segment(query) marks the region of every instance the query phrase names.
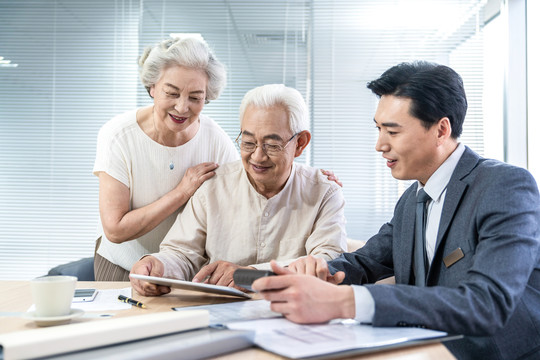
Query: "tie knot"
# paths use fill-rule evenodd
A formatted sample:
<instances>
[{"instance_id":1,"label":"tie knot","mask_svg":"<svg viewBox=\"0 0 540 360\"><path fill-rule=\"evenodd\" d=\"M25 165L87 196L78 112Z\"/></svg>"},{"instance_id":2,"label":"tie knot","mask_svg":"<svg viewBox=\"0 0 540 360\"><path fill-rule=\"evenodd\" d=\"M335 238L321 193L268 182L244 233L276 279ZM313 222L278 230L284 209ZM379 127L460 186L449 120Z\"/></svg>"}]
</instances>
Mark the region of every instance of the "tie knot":
<instances>
[{"instance_id":1,"label":"tie knot","mask_svg":"<svg viewBox=\"0 0 540 360\"><path fill-rule=\"evenodd\" d=\"M417 194L417 203L424 203L428 201L429 200L431 200L430 196L426 193L424 189L422 188Z\"/></svg>"}]
</instances>

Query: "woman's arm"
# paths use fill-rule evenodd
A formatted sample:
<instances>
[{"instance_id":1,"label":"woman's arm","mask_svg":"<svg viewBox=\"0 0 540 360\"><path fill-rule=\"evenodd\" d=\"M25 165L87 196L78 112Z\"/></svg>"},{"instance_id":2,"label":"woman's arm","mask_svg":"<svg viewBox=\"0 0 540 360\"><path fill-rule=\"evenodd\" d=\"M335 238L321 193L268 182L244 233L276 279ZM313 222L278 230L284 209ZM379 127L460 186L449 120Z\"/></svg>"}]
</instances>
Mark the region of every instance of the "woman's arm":
<instances>
[{"instance_id":1,"label":"woman's arm","mask_svg":"<svg viewBox=\"0 0 540 360\"><path fill-rule=\"evenodd\" d=\"M143 207L130 211L130 193L128 187L105 172L99 172L99 204L101 220L105 235L111 242L120 243L140 237L153 229L179 208L184 205L203 182L215 175L214 171L219 165L210 162L200 164L188 169L178 186L157 200Z\"/></svg>"}]
</instances>

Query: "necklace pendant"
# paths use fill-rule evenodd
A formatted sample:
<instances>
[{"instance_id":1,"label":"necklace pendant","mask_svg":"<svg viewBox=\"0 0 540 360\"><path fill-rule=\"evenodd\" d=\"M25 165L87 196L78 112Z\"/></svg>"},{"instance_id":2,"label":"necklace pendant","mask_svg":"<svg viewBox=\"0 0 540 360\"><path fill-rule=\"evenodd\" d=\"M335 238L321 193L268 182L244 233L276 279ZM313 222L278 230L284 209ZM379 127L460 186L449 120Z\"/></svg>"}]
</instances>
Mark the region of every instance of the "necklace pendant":
<instances>
[{"instance_id":1,"label":"necklace pendant","mask_svg":"<svg viewBox=\"0 0 540 360\"><path fill-rule=\"evenodd\" d=\"M174 164L171 160L171 163L169 165L170 170L173 170L174 168Z\"/></svg>"}]
</instances>

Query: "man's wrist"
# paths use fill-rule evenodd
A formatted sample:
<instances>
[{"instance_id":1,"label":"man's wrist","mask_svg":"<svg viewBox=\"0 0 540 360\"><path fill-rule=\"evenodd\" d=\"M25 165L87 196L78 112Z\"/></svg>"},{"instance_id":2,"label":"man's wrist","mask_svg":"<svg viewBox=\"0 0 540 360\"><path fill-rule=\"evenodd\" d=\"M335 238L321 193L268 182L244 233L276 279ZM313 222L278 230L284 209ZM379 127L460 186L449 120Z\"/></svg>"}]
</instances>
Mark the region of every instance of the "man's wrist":
<instances>
[{"instance_id":1,"label":"man's wrist","mask_svg":"<svg viewBox=\"0 0 540 360\"><path fill-rule=\"evenodd\" d=\"M343 319L354 319L356 311L355 305L355 301L354 292L351 286L345 285L339 285L340 293L342 294L340 298L340 302L338 307L341 311L341 315L339 317Z\"/></svg>"}]
</instances>

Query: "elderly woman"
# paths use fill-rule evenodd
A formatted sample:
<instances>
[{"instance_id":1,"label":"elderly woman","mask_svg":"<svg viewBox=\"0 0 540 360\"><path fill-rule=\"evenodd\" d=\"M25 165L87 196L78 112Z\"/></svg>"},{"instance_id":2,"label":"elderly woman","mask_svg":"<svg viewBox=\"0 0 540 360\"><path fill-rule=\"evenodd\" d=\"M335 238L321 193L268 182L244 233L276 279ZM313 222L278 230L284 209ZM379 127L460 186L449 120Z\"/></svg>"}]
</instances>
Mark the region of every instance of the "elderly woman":
<instances>
[{"instance_id":1,"label":"elderly woman","mask_svg":"<svg viewBox=\"0 0 540 360\"><path fill-rule=\"evenodd\" d=\"M159 251L159 245L184 205L203 182L212 177L219 164L237 160L239 156L229 136L210 118L201 114L205 104L219 96L225 84L226 74L224 67L216 58L204 41L193 38L167 40L145 49L139 61L141 80L153 101L152 105L132 110L113 118L102 127L98 135L96 160L93 172L99 179L99 202L102 230L102 236L97 240L94 269L97 281L129 281L129 271L142 255Z\"/></svg>"}]
</instances>

